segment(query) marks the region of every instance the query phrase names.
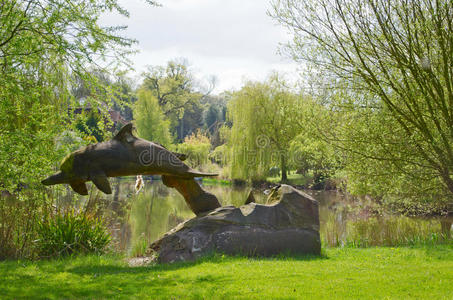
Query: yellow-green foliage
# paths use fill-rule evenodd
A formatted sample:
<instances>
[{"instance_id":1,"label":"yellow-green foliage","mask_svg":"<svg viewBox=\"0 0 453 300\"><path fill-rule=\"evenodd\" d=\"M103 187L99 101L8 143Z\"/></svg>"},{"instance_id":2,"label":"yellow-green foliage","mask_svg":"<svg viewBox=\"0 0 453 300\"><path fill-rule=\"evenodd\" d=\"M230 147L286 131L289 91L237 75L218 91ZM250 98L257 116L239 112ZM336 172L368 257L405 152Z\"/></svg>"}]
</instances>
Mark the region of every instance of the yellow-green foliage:
<instances>
[{"instance_id":1,"label":"yellow-green foliage","mask_svg":"<svg viewBox=\"0 0 453 300\"><path fill-rule=\"evenodd\" d=\"M275 0L269 13L291 32L292 37L283 51L302 64L305 80L310 83L310 89L332 113L333 118L324 120L324 124L332 124L332 131L327 136L343 150L348 178L348 190L356 194L377 196L384 199L389 198L410 199L415 202L451 202L453 195L453 112L453 74L452 70L453 60L452 0L435 0L418 1L396 0L357 1L353 0L331 1L317 0L305 1Z\"/></svg>"},{"instance_id":2,"label":"yellow-green foliage","mask_svg":"<svg viewBox=\"0 0 453 300\"><path fill-rule=\"evenodd\" d=\"M293 158L292 163L292 168L305 171L312 170L318 173L325 173L334 168L337 163L338 159L336 159L337 154L334 147L327 142L322 140L310 132L302 132L291 141L290 148L291 157Z\"/></svg>"},{"instance_id":3,"label":"yellow-green foliage","mask_svg":"<svg viewBox=\"0 0 453 300\"><path fill-rule=\"evenodd\" d=\"M321 226L321 237L324 245L333 247L342 246L367 247L376 246L400 246L420 244L437 244L442 242L445 237L442 232L439 220L431 219L422 220L399 216L392 216L352 220L343 220L334 215L330 215Z\"/></svg>"},{"instance_id":4,"label":"yellow-green foliage","mask_svg":"<svg viewBox=\"0 0 453 300\"><path fill-rule=\"evenodd\" d=\"M74 129L74 116L67 112L80 107L81 103L75 100L74 90L78 84L76 77L90 87L92 110L98 109L105 112L117 94L113 89L108 89L90 71L90 67L95 61L97 66L102 66L104 57L116 57L107 64L120 68L134 41L119 33L120 27L114 26L102 26L98 23L100 15L107 11L127 15L127 11L115 0L86 2L82 1L63 2L59 1L23 1L7 0L1 2L0 11L0 191L8 190L8 197L0 196L0 256L19 257L33 253L32 243L36 235L36 221L49 206L53 205L49 195L60 187L44 188L40 181L54 171L56 164L72 146L64 143L57 146L58 138L64 130ZM103 119L100 125L104 125Z\"/></svg>"},{"instance_id":5,"label":"yellow-green foliage","mask_svg":"<svg viewBox=\"0 0 453 300\"><path fill-rule=\"evenodd\" d=\"M138 135L142 138L159 143L165 146L169 146L171 143L171 137L169 129L170 121L166 119L158 102L157 98L150 91L143 88L137 92L138 99L134 107L134 113Z\"/></svg>"},{"instance_id":6,"label":"yellow-green foliage","mask_svg":"<svg viewBox=\"0 0 453 300\"><path fill-rule=\"evenodd\" d=\"M226 144L222 144L214 149L209 155L209 158L221 165L225 165L227 161L227 153L226 153L228 149Z\"/></svg>"},{"instance_id":7,"label":"yellow-green foliage","mask_svg":"<svg viewBox=\"0 0 453 300\"><path fill-rule=\"evenodd\" d=\"M239 91L234 93L228 104L228 118L233 124L229 135L228 146L230 153L229 161L232 178L251 179L263 179L267 176L269 168L276 165L283 169L287 170L290 165L289 148L290 142L303 128L304 124L303 120L305 101L304 97L292 92L277 74L273 74L266 82L249 82Z\"/></svg>"},{"instance_id":8,"label":"yellow-green foliage","mask_svg":"<svg viewBox=\"0 0 453 300\"><path fill-rule=\"evenodd\" d=\"M191 135L185 138L184 143L177 145L177 152L183 153L187 155L187 162L193 167L199 167L208 164L208 156L210 151L211 145L209 138L199 130Z\"/></svg>"}]
</instances>

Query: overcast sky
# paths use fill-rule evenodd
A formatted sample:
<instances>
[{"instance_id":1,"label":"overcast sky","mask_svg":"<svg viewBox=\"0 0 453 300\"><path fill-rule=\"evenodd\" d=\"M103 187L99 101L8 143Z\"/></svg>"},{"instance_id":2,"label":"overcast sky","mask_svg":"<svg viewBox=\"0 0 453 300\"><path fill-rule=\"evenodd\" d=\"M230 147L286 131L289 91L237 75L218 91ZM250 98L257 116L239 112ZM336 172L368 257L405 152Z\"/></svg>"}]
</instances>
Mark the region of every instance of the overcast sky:
<instances>
[{"instance_id":1,"label":"overcast sky","mask_svg":"<svg viewBox=\"0 0 453 300\"><path fill-rule=\"evenodd\" d=\"M138 73L144 70L147 65L165 65L167 61L177 58L187 58L196 76L201 79L213 75L217 77L215 93L227 90L240 88L245 79L262 80L273 70L294 74L297 66L287 58L280 57L277 53L279 43L287 41L289 37L284 29L275 23L266 13L269 5L267 0L159 0L163 7L151 7L142 0L123 0L119 2L131 13L129 19L107 14L102 20L102 24L115 24L129 25L126 35L138 40L140 53L131 57Z\"/></svg>"}]
</instances>

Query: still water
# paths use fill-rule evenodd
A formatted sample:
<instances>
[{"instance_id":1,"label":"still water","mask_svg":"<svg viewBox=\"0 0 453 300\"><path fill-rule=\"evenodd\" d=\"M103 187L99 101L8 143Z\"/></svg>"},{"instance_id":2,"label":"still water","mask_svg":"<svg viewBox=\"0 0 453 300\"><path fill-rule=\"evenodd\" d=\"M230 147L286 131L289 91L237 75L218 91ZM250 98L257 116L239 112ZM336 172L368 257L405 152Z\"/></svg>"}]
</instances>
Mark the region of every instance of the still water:
<instances>
[{"instance_id":1,"label":"still water","mask_svg":"<svg viewBox=\"0 0 453 300\"><path fill-rule=\"evenodd\" d=\"M113 194L108 196L97 192L95 197L85 197L84 206L90 206L90 198L94 202L103 203L102 214L113 236L113 247L130 255L141 255L149 243L155 240L180 223L195 216L187 206L182 196L174 189L166 187L160 180L146 181L144 187L138 194L135 190L135 180L131 179L112 180ZM351 241L369 245L389 245L405 243L413 239L426 239L440 233L440 223L436 220L426 220L387 216L376 217L366 208L357 209L357 204L363 202L335 191L317 191L305 190L319 202L320 226L322 243L326 246L340 246ZM223 206L230 205L238 207L244 204L252 188L248 187L235 188L229 185L203 185L204 189L216 195ZM256 203L266 203L268 190L253 190Z\"/></svg>"}]
</instances>

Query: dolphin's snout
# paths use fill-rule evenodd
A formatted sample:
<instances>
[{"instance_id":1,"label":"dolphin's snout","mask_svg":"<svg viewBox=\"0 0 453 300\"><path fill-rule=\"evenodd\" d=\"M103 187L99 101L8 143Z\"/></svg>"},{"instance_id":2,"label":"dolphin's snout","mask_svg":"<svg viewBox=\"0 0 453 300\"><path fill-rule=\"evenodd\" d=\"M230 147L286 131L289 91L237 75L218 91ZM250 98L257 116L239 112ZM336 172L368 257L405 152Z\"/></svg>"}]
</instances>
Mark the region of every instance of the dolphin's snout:
<instances>
[{"instance_id":1,"label":"dolphin's snout","mask_svg":"<svg viewBox=\"0 0 453 300\"><path fill-rule=\"evenodd\" d=\"M51 177L49 177L45 179L40 182L44 185L51 185L55 183L52 183L51 178Z\"/></svg>"},{"instance_id":2,"label":"dolphin's snout","mask_svg":"<svg viewBox=\"0 0 453 300\"><path fill-rule=\"evenodd\" d=\"M45 185L53 185L66 182L65 181L65 176L63 172L60 171L56 173L41 181L42 184Z\"/></svg>"}]
</instances>

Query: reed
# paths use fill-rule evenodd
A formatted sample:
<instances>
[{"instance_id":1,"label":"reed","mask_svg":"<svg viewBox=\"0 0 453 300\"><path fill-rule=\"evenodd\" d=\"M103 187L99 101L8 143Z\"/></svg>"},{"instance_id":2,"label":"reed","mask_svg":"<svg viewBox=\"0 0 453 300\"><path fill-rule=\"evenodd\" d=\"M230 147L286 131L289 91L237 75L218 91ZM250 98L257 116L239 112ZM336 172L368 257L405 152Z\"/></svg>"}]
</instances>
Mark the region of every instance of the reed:
<instances>
[{"instance_id":1,"label":"reed","mask_svg":"<svg viewBox=\"0 0 453 300\"><path fill-rule=\"evenodd\" d=\"M440 244L449 239L442 231L441 225L439 219L429 219L411 218L403 216L389 216L365 218L361 218L349 220L343 220L339 221L335 215L330 215L321 225L321 238L324 245L328 247L340 247L344 246L355 247L394 246L403 246L425 244Z\"/></svg>"}]
</instances>

